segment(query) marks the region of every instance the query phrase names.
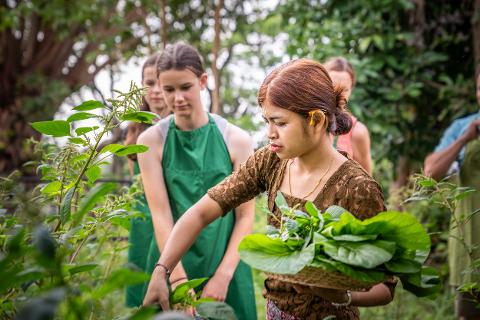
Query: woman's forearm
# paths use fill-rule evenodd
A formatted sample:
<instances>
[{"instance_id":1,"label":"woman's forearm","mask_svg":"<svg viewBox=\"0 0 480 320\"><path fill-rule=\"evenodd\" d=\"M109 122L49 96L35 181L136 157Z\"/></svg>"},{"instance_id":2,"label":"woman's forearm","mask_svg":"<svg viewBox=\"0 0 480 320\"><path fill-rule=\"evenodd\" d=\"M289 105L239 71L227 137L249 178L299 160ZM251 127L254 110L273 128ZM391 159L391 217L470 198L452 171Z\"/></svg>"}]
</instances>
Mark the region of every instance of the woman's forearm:
<instances>
[{"instance_id":1,"label":"woman's forearm","mask_svg":"<svg viewBox=\"0 0 480 320\"><path fill-rule=\"evenodd\" d=\"M174 226L167 240L159 260L160 263L166 266L171 270L177 265L181 258L191 246L203 228L222 214L222 211L219 205L207 195L204 195L197 203L184 213Z\"/></svg>"},{"instance_id":2,"label":"woman's forearm","mask_svg":"<svg viewBox=\"0 0 480 320\"><path fill-rule=\"evenodd\" d=\"M447 173L452 163L456 160L461 149L464 147L465 143L463 139L459 138L453 143L445 149L441 151L435 152L429 155L425 160L424 168L425 174L437 180L442 179Z\"/></svg>"},{"instance_id":3,"label":"woman's forearm","mask_svg":"<svg viewBox=\"0 0 480 320\"><path fill-rule=\"evenodd\" d=\"M217 269L216 273L219 273L231 279L240 260L240 256L238 252L238 247L240 242L244 236L252 232L254 217L254 199L247 202L236 208L235 212L236 220L225 254L220 264Z\"/></svg>"},{"instance_id":4,"label":"woman's forearm","mask_svg":"<svg viewBox=\"0 0 480 320\"><path fill-rule=\"evenodd\" d=\"M372 306L385 305L392 301L393 297L389 289L385 284L381 283L381 284L376 285L366 292L351 292L352 298L351 304L355 306L365 307Z\"/></svg>"}]
</instances>

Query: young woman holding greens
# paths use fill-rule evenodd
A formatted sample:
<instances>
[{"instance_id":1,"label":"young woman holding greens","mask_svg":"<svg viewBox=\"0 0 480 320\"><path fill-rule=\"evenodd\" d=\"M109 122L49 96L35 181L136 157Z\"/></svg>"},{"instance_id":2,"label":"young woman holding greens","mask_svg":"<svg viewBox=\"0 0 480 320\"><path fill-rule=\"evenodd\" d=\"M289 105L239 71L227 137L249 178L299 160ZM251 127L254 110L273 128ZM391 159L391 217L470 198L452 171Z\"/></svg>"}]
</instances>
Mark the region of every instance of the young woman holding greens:
<instances>
[{"instance_id":1,"label":"young woman holding greens","mask_svg":"<svg viewBox=\"0 0 480 320\"><path fill-rule=\"evenodd\" d=\"M333 148L329 134L339 135L348 132L351 127L351 116L344 110L345 102L343 91L339 89L335 90L326 69L318 62L302 59L289 62L275 69L267 76L259 90L258 102L268 127L269 145L260 149L232 174L214 187L183 215L172 230L150 282L144 304L160 303L164 308L168 307L167 276L195 240L202 229L227 214L229 210L265 191L267 192L269 209L278 218L280 213L274 202L277 191L282 192L290 206L298 204L304 205L309 199L322 211L332 205L340 205L361 219L370 217L385 209L382 192L379 185L354 161L347 158ZM352 292L295 285L267 278L265 282L265 296L267 300L267 319L322 319L332 314L339 319L359 319L358 306L369 306L387 304L393 299L394 281L376 285L369 292ZM269 223L277 227L278 220L269 217Z\"/></svg>"},{"instance_id":2,"label":"young woman holding greens","mask_svg":"<svg viewBox=\"0 0 480 320\"><path fill-rule=\"evenodd\" d=\"M146 130L138 139L138 143L149 147L148 151L138 155L144 188L151 212L156 241L152 241L151 256L153 262L158 262L158 247L163 256L164 246L174 225L186 211L206 194L209 188L216 185L235 170L253 154L252 140L246 132L218 116L205 112L202 104L200 92L206 88L207 78L200 55L193 47L182 43L176 43L165 48L158 60L157 69L166 104L173 111L173 115L161 120L158 124ZM235 212L218 219L198 232L189 244L189 249L184 251L181 262L176 262L169 279L173 287L190 279L205 277L210 277L203 289L203 296L226 302L233 307L238 319L256 319L256 312L251 269L241 261L237 249L239 243L243 237L251 232L253 226L254 210L254 201L243 201L228 209Z\"/></svg>"}]
</instances>

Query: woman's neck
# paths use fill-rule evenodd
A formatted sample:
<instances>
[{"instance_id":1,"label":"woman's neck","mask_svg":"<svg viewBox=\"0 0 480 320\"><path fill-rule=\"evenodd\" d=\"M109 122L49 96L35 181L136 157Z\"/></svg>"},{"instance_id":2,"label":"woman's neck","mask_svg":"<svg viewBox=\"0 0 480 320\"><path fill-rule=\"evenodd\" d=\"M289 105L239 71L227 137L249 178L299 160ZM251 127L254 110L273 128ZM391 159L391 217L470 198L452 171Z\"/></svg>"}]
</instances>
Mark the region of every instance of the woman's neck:
<instances>
[{"instance_id":1,"label":"woman's neck","mask_svg":"<svg viewBox=\"0 0 480 320\"><path fill-rule=\"evenodd\" d=\"M202 109L200 110L192 113L188 115L180 115L174 114L175 125L181 130L184 131L189 131L197 129L207 124L208 122L208 117L206 112Z\"/></svg>"},{"instance_id":2,"label":"woman's neck","mask_svg":"<svg viewBox=\"0 0 480 320\"><path fill-rule=\"evenodd\" d=\"M334 149L328 136L325 136L318 145L313 148L308 152L294 159L297 167L300 172L306 172L304 173L314 172L318 170L323 171L328 167L332 165L332 162L342 163L347 159Z\"/></svg>"}]
</instances>

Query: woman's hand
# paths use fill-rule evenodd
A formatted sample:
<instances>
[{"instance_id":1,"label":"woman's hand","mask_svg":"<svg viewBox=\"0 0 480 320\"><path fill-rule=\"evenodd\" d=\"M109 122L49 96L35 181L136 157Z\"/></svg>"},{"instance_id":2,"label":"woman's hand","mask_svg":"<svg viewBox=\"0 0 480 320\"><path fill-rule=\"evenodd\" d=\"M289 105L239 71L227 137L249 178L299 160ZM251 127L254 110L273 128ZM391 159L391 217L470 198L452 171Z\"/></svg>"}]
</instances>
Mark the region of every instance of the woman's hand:
<instances>
[{"instance_id":1,"label":"woman's hand","mask_svg":"<svg viewBox=\"0 0 480 320\"><path fill-rule=\"evenodd\" d=\"M149 305L160 304L163 311L170 310L169 295L169 290L167 284L167 274L165 269L161 267L156 267L153 272L148 287L147 292L143 301L143 306Z\"/></svg>"},{"instance_id":2,"label":"woman's hand","mask_svg":"<svg viewBox=\"0 0 480 320\"><path fill-rule=\"evenodd\" d=\"M316 295L321 297L331 302L338 303L343 303L348 302L349 298L346 291L339 290L335 289L323 288L300 285L292 285L297 293L306 293Z\"/></svg>"},{"instance_id":3,"label":"woman's hand","mask_svg":"<svg viewBox=\"0 0 480 320\"><path fill-rule=\"evenodd\" d=\"M231 281L231 277L221 274L216 273L207 283L202 292L202 298L212 298L217 301L224 302L226 298L230 281Z\"/></svg>"}]
</instances>

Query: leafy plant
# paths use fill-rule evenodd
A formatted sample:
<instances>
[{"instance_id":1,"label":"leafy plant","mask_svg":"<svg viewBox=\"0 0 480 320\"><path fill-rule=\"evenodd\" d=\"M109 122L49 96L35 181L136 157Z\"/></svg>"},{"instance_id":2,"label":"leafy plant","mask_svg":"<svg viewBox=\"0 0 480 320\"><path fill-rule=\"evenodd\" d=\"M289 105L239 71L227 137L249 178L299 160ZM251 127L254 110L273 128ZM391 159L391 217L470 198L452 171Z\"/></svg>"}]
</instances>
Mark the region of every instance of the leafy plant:
<instances>
[{"instance_id":1,"label":"leafy plant","mask_svg":"<svg viewBox=\"0 0 480 320\"><path fill-rule=\"evenodd\" d=\"M269 225L266 235L258 234L248 235L241 241L239 248L241 259L253 267L268 272L286 274L296 274L307 266L322 268L329 271L335 271L366 282L377 283L382 281L388 276L396 276L401 279L405 289L418 296L426 296L436 293L440 286L438 276L433 268L422 267L430 249L430 238L420 223L411 214L391 211L380 213L372 218L361 221L341 207L333 206L321 213L312 202L307 202L305 206L306 213L295 208L289 208L281 193L277 193L276 203L282 213L279 230Z\"/></svg>"},{"instance_id":2,"label":"leafy plant","mask_svg":"<svg viewBox=\"0 0 480 320\"><path fill-rule=\"evenodd\" d=\"M107 297L117 293L119 288L149 280L149 275L128 267L115 268L116 261L126 249L126 245L119 240L129 227L129 220L136 215L132 214L135 191L124 187L120 188L114 183L97 183L110 155L122 156L146 151L147 147L139 145L125 145L112 144L100 147L102 140L109 131L126 121L149 122L157 115L138 110L144 91L132 84L128 93L118 92L118 97L110 100L108 106L96 101L87 101L74 108L76 112L65 120L44 121L32 123L32 127L44 135L67 138L63 147L44 143L35 143L35 148L42 156L40 163L28 163L35 165L43 183L32 190L25 190L18 181L18 174L13 174L0 180L0 301L0 317L24 319L51 318L56 314L65 319L97 318L97 314L113 318L105 306L109 303ZM85 125L85 120L96 120L99 125ZM135 313L136 320L141 316Z\"/></svg>"}]
</instances>

